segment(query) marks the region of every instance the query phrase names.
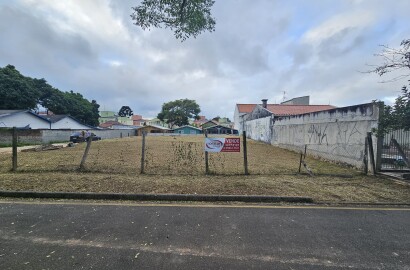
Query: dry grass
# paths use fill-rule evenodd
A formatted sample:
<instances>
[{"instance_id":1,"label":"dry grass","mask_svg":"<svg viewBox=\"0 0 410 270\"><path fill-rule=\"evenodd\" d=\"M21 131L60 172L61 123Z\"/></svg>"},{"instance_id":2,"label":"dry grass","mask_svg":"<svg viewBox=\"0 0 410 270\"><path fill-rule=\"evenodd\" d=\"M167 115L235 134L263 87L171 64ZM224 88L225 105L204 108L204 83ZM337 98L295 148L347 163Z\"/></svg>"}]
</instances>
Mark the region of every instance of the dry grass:
<instances>
[{"instance_id":1,"label":"dry grass","mask_svg":"<svg viewBox=\"0 0 410 270\"><path fill-rule=\"evenodd\" d=\"M11 154L0 154L0 190L66 191L130 193L231 194L244 194L290 196L308 196L318 201L344 202L403 202L410 203L410 186L398 184L386 178L366 176L355 170L307 157L307 162L317 175L313 177L297 174L299 163L299 154L257 142L248 141L249 176L243 176L243 164L242 153L210 153L210 168L214 175L204 176L203 137L147 137L146 175L140 175L141 137L92 142L86 172L77 172L86 144L80 144L75 147L51 151L18 153L19 168L17 173L10 173L11 161ZM351 175L351 178L333 177L325 174L338 174Z\"/></svg>"},{"instance_id":2,"label":"dry grass","mask_svg":"<svg viewBox=\"0 0 410 270\"><path fill-rule=\"evenodd\" d=\"M146 143L145 172L149 174L172 175L186 174L191 175L201 175L205 173L204 140L203 136L161 137L147 136ZM141 171L141 137L131 137L129 138L97 141L92 143L86 165L87 171L100 172L134 174ZM248 166L250 174L294 174L298 172L300 158L299 154L262 143L248 140ZM67 147L59 150L36 152L23 152L18 154L18 170L22 172L67 171L74 171L78 169L86 144L82 143L72 147ZM209 153L209 164L211 173L225 175L243 174L244 170L243 159L243 152L238 153ZM308 157L306 161L316 174L339 174L358 175L357 170L318 160ZM0 154L0 171L7 171L11 166L11 157L6 154Z\"/></svg>"},{"instance_id":3,"label":"dry grass","mask_svg":"<svg viewBox=\"0 0 410 270\"><path fill-rule=\"evenodd\" d=\"M91 173L66 173L47 172L43 173L0 173L0 190L17 190L75 192L102 192L125 193L135 193L196 194L217 194L260 195L289 196L308 196L319 202L327 201L332 202L381 202L410 203L410 186L396 183L388 179L379 177L359 176L353 178L321 177L311 177L304 175L272 175L240 176L236 175L226 176L182 176L135 175Z\"/></svg>"}]
</instances>

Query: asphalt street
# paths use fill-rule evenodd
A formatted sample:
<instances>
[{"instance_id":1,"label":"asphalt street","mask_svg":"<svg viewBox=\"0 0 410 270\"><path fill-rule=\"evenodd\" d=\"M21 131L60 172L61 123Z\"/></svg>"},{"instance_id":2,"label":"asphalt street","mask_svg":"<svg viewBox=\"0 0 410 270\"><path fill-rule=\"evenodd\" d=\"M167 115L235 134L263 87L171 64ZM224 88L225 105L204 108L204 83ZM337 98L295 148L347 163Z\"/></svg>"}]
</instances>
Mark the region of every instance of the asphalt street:
<instances>
[{"instance_id":1,"label":"asphalt street","mask_svg":"<svg viewBox=\"0 0 410 270\"><path fill-rule=\"evenodd\" d=\"M90 203L26 202L0 201L0 269L7 269L396 269L410 269L410 208L361 208L258 206L247 206L132 204L127 205Z\"/></svg>"}]
</instances>

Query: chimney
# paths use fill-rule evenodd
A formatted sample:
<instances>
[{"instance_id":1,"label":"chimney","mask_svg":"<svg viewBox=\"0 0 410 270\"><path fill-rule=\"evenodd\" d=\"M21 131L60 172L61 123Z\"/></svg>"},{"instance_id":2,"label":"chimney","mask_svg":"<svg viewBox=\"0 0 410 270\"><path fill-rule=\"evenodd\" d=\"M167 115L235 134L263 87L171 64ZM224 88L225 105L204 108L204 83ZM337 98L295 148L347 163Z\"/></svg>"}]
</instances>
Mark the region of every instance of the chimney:
<instances>
[{"instance_id":1,"label":"chimney","mask_svg":"<svg viewBox=\"0 0 410 270\"><path fill-rule=\"evenodd\" d=\"M262 104L263 108L267 109L265 108L267 108L267 103L268 99L262 99Z\"/></svg>"}]
</instances>

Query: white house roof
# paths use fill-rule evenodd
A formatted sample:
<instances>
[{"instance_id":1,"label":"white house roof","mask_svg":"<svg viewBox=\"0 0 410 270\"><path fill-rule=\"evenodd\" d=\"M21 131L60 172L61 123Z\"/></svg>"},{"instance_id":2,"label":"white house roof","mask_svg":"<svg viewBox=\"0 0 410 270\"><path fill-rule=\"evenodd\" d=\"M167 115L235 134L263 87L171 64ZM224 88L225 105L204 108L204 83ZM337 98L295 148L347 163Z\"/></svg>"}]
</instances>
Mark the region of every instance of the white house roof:
<instances>
[{"instance_id":1,"label":"white house roof","mask_svg":"<svg viewBox=\"0 0 410 270\"><path fill-rule=\"evenodd\" d=\"M85 128L89 128L91 129L95 127L93 127L82 123L76 119L68 115L49 115L45 116L43 115L39 115L34 112L30 110L0 110L0 118L1 118L5 119L7 117L21 114L26 113L36 117L37 118L42 121L46 122L51 128L51 124L55 124L62 120L66 118L72 119L72 121L76 122L80 125L81 125ZM30 122L29 125L27 126L30 126Z\"/></svg>"}]
</instances>

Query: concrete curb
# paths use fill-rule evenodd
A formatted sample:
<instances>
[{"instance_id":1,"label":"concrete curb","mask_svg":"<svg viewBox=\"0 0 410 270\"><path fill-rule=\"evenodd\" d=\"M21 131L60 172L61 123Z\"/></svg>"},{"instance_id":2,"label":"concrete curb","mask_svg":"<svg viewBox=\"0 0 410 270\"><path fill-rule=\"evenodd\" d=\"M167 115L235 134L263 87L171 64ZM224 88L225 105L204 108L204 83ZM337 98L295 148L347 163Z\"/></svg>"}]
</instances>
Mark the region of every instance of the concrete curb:
<instances>
[{"instance_id":1,"label":"concrete curb","mask_svg":"<svg viewBox=\"0 0 410 270\"><path fill-rule=\"evenodd\" d=\"M285 202L292 203L313 203L313 199L308 197L289 197L279 196L249 195L251 196L243 195L226 195L184 194L138 194L116 193L93 193L87 192L83 193L67 192L44 192L22 191L0 191L0 197L27 198L41 198L64 199L100 200L124 200L147 201L200 201L215 202L238 201L236 202L269 203Z\"/></svg>"}]
</instances>

